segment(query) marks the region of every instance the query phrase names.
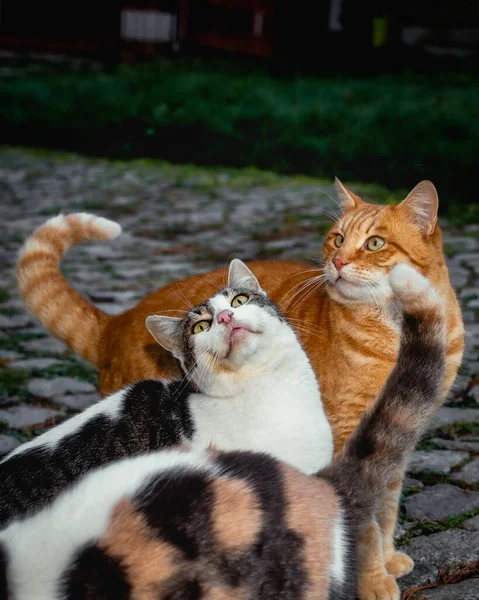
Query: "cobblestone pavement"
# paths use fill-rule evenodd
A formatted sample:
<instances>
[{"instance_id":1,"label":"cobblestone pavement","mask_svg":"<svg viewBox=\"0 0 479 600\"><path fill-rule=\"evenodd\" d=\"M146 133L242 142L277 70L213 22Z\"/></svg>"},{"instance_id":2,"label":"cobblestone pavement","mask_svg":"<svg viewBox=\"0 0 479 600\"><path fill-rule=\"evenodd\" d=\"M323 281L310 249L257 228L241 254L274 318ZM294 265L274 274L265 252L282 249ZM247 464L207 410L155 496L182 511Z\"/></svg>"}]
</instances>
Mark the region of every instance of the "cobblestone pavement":
<instances>
[{"instance_id":1,"label":"cobblestone pavement","mask_svg":"<svg viewBox=\"0 0 479 600\"><path fill-rule=\"evenodd\" d=\"M174 279L222 265L233 255L246 259L257 257L293 258L307 261L320 250L321 236L328 224L323 210L335 209L332 186L311 180L281 177L252 171L225 172L138 162L121 164L0 147L0 265L0 453L6 453L22 442L98 400L95 370L73 355L63 344L48 336L26 313L15 289L14 264L20 244L32 230L58 211L89 211L120 221L125 233L111 243L85 245L70 252L61 266L73 285L106 312L118 313L134 305L145 294ZM414 572L402 580L403 590L436 583L451 583L445 587L428 588L407 597L435 600L471 600L479 597L479 568L458 572L479 557L479 225L455 229L444 223L445 246L453 282L461 298L467 327L467 357L447 406L441 409L423 442L412 457L403 498L398 540L417 563ZM387 199L388 191L365 186L354 189L367 197L373 192Z\"/></svg>"}]
</instances>

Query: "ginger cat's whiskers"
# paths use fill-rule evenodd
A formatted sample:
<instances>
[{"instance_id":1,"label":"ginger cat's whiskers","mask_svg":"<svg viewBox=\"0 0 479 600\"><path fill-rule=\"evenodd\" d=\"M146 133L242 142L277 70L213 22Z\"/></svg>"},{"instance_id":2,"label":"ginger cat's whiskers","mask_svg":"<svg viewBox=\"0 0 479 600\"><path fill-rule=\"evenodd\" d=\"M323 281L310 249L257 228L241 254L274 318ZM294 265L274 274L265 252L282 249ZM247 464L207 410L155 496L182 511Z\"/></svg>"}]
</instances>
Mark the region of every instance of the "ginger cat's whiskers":
<instances>
[{"instance_id":1,"label":"ginger cat's whiskers","mask_svg":"<svg viewBox=\"0 0 479 600\"><path fill-rule=\"evenodd\" d=\"M321 273L315 277L308 278L307 280L303 281L296 285L291 288L286 295L291 293L295 287L301 286L293 295L289 300L288 308L289 306L291 311L293 307L292 304L295 298L316 283L318 279L322 279L326 277L325 275ZM282 300L285 297L283 296Z\"/></svg>"},{"instance_id":2,"label":"ginger cat's whiskers","mask_svg":"<svg viewBox=\"0 0 479 600\"><path fill-rule=\"evenodd\" d=\"M314 323L305 320L292 317L288 317L286 312L284 313L288 320L288 321L292 321L298 325L302 325L309 328L311 332L315 330L319 331L322 329Z\"/></svg>"},{"instance_id":3,"label":"ginger cat's whiskers","mask_svg":"<svg viewBox=\"0 0 479 600\"><path fill-rule=\"evenodd\" d=\"M303 285L307 285L311 280L309 277L306 281L302 280L295 284L280 298L278 302L277 301L278 306L281 306L283 300L296 288ZM308 273L317 273L321 274L321 271L317 268L308 269L300 272L301 273L296 273L286 279L286 281L293 277ZM295 297L293 296L291 300Z\"/></svg>"},{"instance_id":4,"label":"ginger cat's whiskers","mask_svg":"<svg viewBox=\"0 0 479 600\"><path fill-rule=\"evenodd\" d=\"M323 285L328 281L328 277L325 273L320 275L309 279L305 282L304 286L297 291L291 299L288 305L289 309L293 310L298 307L302 304ZM297 300L294 299L298 296Z\"/></svg>"}]
</instances>

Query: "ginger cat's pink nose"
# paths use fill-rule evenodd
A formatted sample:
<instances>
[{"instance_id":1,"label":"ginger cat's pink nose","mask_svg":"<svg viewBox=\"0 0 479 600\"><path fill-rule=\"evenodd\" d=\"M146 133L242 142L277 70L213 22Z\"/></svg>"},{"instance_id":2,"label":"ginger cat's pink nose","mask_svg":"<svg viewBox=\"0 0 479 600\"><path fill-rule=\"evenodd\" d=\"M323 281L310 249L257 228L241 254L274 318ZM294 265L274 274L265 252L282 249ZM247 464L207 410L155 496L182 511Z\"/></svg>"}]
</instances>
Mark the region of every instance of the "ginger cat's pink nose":
<instances>
[{"instance_id":1,"label":"ginger cat's pink nose","mask_svg":"<svg viewBox=\"0 0 479 600\"><path fill-rule=\"evenodd\" d=\"M217 316L217 322L219 323L223 323L227 324L230 322L233 315L233 312L227 309L223 309Z\"/></svg>"},{"instance_id":2,"label":"ginger cat's pink nose","mask_svg":"<svg viewBox=\"0 0 479 600\"><path fill-rule=\"evenodd\" d=\"M334 257L332 260L333 263L337 270L340 271L345 265L349 264L349 261L341 257Z\"/></svg>"}]
</instances>

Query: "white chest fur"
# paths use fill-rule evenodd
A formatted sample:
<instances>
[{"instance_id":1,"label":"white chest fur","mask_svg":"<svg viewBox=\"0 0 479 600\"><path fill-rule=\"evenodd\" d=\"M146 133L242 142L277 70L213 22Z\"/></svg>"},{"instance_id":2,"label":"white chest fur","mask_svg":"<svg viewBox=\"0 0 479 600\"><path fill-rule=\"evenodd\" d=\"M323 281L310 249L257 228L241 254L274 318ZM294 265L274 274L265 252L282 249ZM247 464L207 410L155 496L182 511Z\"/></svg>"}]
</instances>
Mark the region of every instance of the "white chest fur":
<instances>
[{"instance_id":1,"label":"white chest fur","mask_svg":"<svg viewBox=\"0 0 479 600\"><path fill-rule=\"evenodd\" d=\"M248 450L266 452L298 468L308 474L313 473L331 462L333 451L333 445L331 429L324 412L317 383L307 358L301 356L283 366L288 371L284 373L275 372L256 377L246 385L238 383L238 391L227 397L214 397L203 394L194 394L189 401L195 427L193 442L194 447L204 447L212 444L222 450Z\"/></svg>"}]
</instances>

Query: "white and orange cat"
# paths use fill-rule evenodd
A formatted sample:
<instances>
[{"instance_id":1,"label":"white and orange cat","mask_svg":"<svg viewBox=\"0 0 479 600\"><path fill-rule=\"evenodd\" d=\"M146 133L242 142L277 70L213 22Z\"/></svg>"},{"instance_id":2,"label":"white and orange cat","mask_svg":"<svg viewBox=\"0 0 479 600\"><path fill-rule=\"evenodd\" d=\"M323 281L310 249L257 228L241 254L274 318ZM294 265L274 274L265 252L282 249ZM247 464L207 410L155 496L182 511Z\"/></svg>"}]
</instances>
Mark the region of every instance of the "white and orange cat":
<instances>
[{"instance_id":1,"label":"white and orange cat","mask_svg":"<svg viewBox=\"0 0 479 600\"><path fill-rule=\"evenodd\" d=\"M370 407L332 465L311 477L267 454L241 451L224 452L184 448L150 452L109 463L90 472L58 494L52 502L32 515L17 519L0 533L0 597L4 600L353 600L358 592L356 564L361 552L361 540L389 485L401 475L409 452L434 411L445 373L445 318L443 302L428 281L408 265L396 265L388 279L398 305L398 328L401 332L398 360L376 402ZM206 332L200 328L204 315L197 315L198 339ZM261 428L262 423L254 418L250 430ZM289 387L283 373L278 376L285 388ZM221 378L221 370L215 370L212 379Z\"/></svg>"},{"instance_id":2,"label":"white and orange cat","mask_svg":"<svg viewBox=\"0 0 479 600\"><path fill-rule=\"evenodd\" d=\"M408 263L430 280L445 302L447 310L447 358L445 383L437 397L437 407L443 402L455 378L463 354L464 330L460 308L450 282L442 248L442 235L437 221L438 197L432 182L423 181L398 205L378 205L365 202L337 180L338 197L343 211L326 235L321 261L325 267L309 274L304 264L282 261L263 261L248 263L265 290L295 326L319 381L324 406L333 431L335 450L339 451L356 426L367 407L376 398L397 360L400 332L387 314L392 294L387 276L398 263ZM178 366L169 353L152 343L143 323L148 315L174 309L189 309L178 297L184 295L193 305L214 293L215 285L223 280L223 270L173 283L148 296L134 308L118 316L106 315L72 289L59 270L59 262L67 249L87 239L108 239L120 233L120 227L112 222L86 215L56 216L37 230L24 246L18 262L18 283L27 307L53 335L64 341L99 369L101 392L110 393L133 381L160 376L170 378L179 375ZM388 497L371 524L361 555L359 597L363 600L389 600L400 595L394 579L410 571L414 564L404 553L395 551L393 538L402 479L402 475L393 483Z\"/></svg>"}]
</instances>

